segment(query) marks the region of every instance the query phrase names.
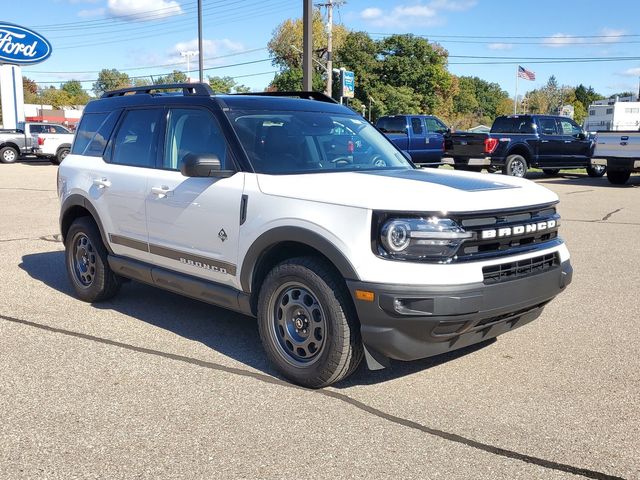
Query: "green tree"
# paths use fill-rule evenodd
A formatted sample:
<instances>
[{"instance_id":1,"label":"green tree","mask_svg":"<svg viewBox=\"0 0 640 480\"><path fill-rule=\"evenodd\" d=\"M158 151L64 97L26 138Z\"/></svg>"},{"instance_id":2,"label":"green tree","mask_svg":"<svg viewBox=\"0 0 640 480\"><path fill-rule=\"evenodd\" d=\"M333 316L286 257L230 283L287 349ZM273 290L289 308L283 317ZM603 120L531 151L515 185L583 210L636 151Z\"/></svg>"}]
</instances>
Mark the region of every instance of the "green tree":
<instances>
[{"instance_id":1,"label":"green tree","mask_svg":"<svg viewBox=\"0 0 640 480\"><path fill-rule=\"evenodd\" d=\"M43 89L39 92L38 102L42 104L52 105L54 108L59 109L65 107L69 107L74 105L72 96L64 90L56 88L52 86L51 87Z\"/></svg>"},{"instance_id":2,"label":"green tree","mask_svg":"<svg viewBox=\"0 0 640 480\"><path fill-rule=\"evenodd\" d=\"M410 86L396 86L379 84L372 90L371 95L375 102L372 105L372 113L375 118L383 115L404 114L417 114L423 112L422 98Z\"/></svg>"},{"instance_id":3,"label":"green tree","mask_svg":"<svg viewBox=\"0 0 640 480\"><path fill-rule=\"evenodd\" d=\"M595 92L595 90L590 85L587 89L583 84L579 84L575 89L575 94L576 98L582 105L586 111L593 102L604 98L603 96Z\"/></svg>"},{"instance_id":4,"label":"green tree","mask_svg":"<svg viewBox=\"0 0 640 480\"><path fill-rule=\"evenodd\" d=\"M104 69L99 72L97 81L93 85L92 89L96 96L101 96L104 92L131 86L131 81L128 74L121 72L116 69Z\"/></svg>"},{"instance_id":5,"label":"green tree","mask_svg":"<svg viewBox=\"0 0 640 480\"><path fill-rule=\"evenodd\" d=\"M232 77L227 76L221 77L217 76L213 76L208 78L208 82L211 87L215 92L224 93L247 93L252 89L236 82Z\"/></svg>"},{"instance_id":6,"label":"green tree","mask_svg":"<svg viewBox=\"0 0 640 480\"><path fill-rule=\"evenodd\" d=\"M168 84L183 83L187 83L188 79L187 75L183 72L176 70L164 76L156 77L154 84Z\"/></svg>"},{"instance_id":7,"label":"green tree","mask_svg":"<svg viewBox=\"0 0 640 480\"><path fill-rule=\"evenodd\" d=\"M272 63L281 70L268 88L281 91L288 90L290 86L296 86L296 90L302 90L302 65L303 31L302 19L289 19L280 24L274 31L272 38L268 44L269 53L273 59ZM312 39L313 59L312 63L313 77L312 83L314 91L323 91L326 83L326 69L322 66L326 64L325 58L327 43L327 34L320 10L314 10L312 22ZM334 24L332 32L332 42L334 55L342 46L348 33L347 29L339 24ZM298 78L300 79L298 88Z\"/></svg>"},{"instance_id":8,"label":"green tree","mask_svg":"<svg viewBox=\"0 0 640 480\"><path fill-rule=\"evenodd\" d=\"M77 80L71 80L66 82L61 86L61 90L67 93L71 97L72 105L84 105L89 102L90 98L89 96L82 87L81 83Z\"/></svg>"}]
</instances>

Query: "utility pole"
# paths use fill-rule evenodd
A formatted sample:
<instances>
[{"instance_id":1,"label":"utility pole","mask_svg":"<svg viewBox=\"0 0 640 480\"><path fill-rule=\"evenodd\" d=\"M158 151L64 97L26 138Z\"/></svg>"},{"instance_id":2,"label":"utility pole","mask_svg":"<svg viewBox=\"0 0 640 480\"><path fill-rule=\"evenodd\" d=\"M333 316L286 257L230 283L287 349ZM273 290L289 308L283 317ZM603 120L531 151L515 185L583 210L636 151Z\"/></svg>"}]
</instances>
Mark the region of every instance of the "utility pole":
<instances>
[{"instance_id":1,"label":"utility pole","mask_svg":"<svg viewBox=\"0 0 640 480\"><path fill-rule=\"evenodd\" d=\"M198 41L199 63L199 82L202 83L203 81L203 73L204 69L203 64L203 58L204 54L203 49L202 23L202 0L198 0L197 4L198 10L197 8L198 14Z\"/></svg>"},{"instance_id":2,"label":"utility pole","mask_svg":"<svg viewBox=\"0 0 640 480\"><path fill-rule=\"evenodd\" d=\"M327 74L326 95L330 97L332 96L332 39L333 17L333 0L328 0L327 7L327 15L328 19L327 26L327 33L328 37L327 42Z\"/></svg>"},{"instance_id":3,"label":"utility pole","mask_svg":"<svg viewBox=\"0 0 640 480\"><path fill-rule=\"evenodd\" d=\"M191 76L190 78L191 73L190 66L190 58L193 56L197 55L199 53L196 51L181 51L180 53L182 57L186 57L187 63L187 70L188 82L191 82Z\"/></svg>"},{"instance_id":4,"label":"utility pole","mask_svg":"<svg viewBox=\"0 0 640 480\"><path fill-rule=\"evenodd\" d=\"M312 91L312 45L313 33L312 29L313 11L313 7L312 0L303 0L303 91Z\"/></svg>"}]
</instances>

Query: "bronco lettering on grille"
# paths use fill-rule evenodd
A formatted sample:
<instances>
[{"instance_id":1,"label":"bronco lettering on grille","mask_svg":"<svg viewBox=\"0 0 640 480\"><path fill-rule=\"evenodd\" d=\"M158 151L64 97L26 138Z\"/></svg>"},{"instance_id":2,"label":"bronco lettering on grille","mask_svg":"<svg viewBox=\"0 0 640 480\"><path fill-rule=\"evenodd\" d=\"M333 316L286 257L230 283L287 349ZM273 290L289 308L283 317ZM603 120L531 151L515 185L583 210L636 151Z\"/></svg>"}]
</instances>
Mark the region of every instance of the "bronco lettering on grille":
<instances>
[{"instance_id":1,"label":"bronco lettering on grille","mask_svg":"<svg viewBox=\"0 0 640 480\"><path fill-rule=\"evenodd\" d=\"M486 240L484 239L502 238L537 232L551 229L557 226L557 220L548 220L541 222L511 227L504 227L497 229L482 230L481 235L481 239Z\"/></svg>"}]
</instances>

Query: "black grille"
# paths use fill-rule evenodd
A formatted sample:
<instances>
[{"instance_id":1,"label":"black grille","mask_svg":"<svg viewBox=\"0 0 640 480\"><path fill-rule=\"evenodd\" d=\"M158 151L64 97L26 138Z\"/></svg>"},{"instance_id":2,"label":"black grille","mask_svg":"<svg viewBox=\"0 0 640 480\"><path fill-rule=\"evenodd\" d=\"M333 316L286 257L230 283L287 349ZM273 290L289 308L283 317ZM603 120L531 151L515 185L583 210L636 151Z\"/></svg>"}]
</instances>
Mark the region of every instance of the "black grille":
<instances>
[{"instance_id":1,"label":"black grille","mask_svg":"<svg viewBox=\"0 0 640 480\"><path fill-rule=\"evenodd\" d=\"M492 284L516 279L537 274L559 266L559 257L557 253L549 254L518 261L483 267L484 284Z\"/></svg>"},{"instance_id":2,"label":"black grille","mask_svg":"<svg viewBox=\"0 0 640 480\"><path fill-rule=\"evenodd\" d=\"M474 232L474 237L464 242L457 253L456 261L478 260L480 259L526 252L531 250L549 247L558 242L558 233L559 217L553 204L536 207L503 212L474 214L454 217L467 232ZM554 220L555 224L554 228L546 228L539 231L514 234L483 239L482 232L488 230L512 229Z\"/></svg>"}]
</instances>

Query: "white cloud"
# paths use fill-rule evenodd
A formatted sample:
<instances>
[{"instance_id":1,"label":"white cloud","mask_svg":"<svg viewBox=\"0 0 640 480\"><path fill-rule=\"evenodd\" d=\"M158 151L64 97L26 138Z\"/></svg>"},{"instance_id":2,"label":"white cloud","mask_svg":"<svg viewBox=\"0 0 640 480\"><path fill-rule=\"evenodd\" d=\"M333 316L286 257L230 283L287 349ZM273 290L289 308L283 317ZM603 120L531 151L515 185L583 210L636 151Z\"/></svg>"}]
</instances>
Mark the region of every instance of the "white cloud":
<instances>
[{"instance_id":1,"label":"white cloud","mask_svg":"<svg viewBox=\"0 0 640 480\"><path fill-rule=\"evenodd\" d=\"M78 17L83 18L89 18L101 16L105 14L105 9L103 8L96 8L94 9L86 9L80 10L77 14Z\"/></svg>"},{"instance_id":2,"label":"white cloud","mask_svg":"<svg viewBox=\"0 0 640 480\"><path fill-rule=\"evenodd\" d=\"M640 67L634 67L636 68L632 68L625 70L626 71L622 72L622 75L627 76L632 76L636 77L640 76Z\"/></svg>"},{"instance_id":3,"label":"white cloud","mask_svg":"<svg viewBox=\"0 0 640 480\"><path fill-rule=\"evenodd\" d=\"M477 4L477 0L432 0L428 2L417 1L410 4L404 4L398 5L389 10L384 10L372 7L366 8L360 12L360 18L373 26L387 28L406 28L417 25L424 26L431 26L443 23L440 13L447 11L461 11L469 9L473 7Z\"/></svg>"},{"instance_id":4,"label":"white cloud","mask_svg":"<svg viewBox=\"0 0 640 480\"><path fill-rule=\"evenodd\" d=\"M361 17L362 18L366 20L373 19L381 17L383 13L381 9L377 8L370 7L363 10L360 15Z\"/></svg>"},{"instance_id":5,"label":"white cloud","mask_svg":"<svg viewBox=\"0 0 640 480\"><path fill-rule=\"evenodd\" d=\"M553 48L558 48L583 44L586 45L592 45L595 43L605 43L610 44L617 43L621 41L625 32L624 30L619 30L607 28L602 28L597 36L589 38L561 33L557 33L544 39L542 43L545 46Z\"/></svg>"},{"instance_id":6,"label":"white cloud","mask_svg":"<svg viewBox=\"0 0 640 480\"><path fill-rule=\"evenodd\" d=\"M204 59L223 55L229 53L239 52L245 49L244 44L228 39L203 39L203 47ZM186 59L181 56L181 52L194 51L198 51L198 40L194 39L188 41L176 43L167 53L168 59L167 63L179 63L184 62L186 67ZM215 60L207 60L205 67L225 63L234 63L234 58L224 58ZM192 70L197 64L198 60L196 56L191 59L191 64Z\"/></svg>"},{"instance_id":7,"label":"white cloud","mask_svg":"<svg viewBox=\"0 0 640 480\"><path fill-rule=\"evenodd\" d=\"M606 36L598 40L600 40L606 43L616 43L620 41L625 33L625 30L618 30L606 28L601 29L601 35Z\"/></svg>"},{"instance_id":8,"label":"white cloud","mask_svg":"<svg viewBox=\"0 0 640 480\"><path fill-rule=\"evenodd\" d=\"M488 48L492 50L509 50L513 48L513 45L508 43L491 43L487 45Z\"/></svg>"},{"instance_id":9,"label":"white cloud","mask_svg":"<svg viewBox=\"0 0 640 480\"><path fill-rule=\"evenodd\" d=\"M124 17L129 20L155 20L183 13L181 6L177 1L173 0L108 0L107 9L108 14L114 17Z\"/></svg>"}]
</instances>

